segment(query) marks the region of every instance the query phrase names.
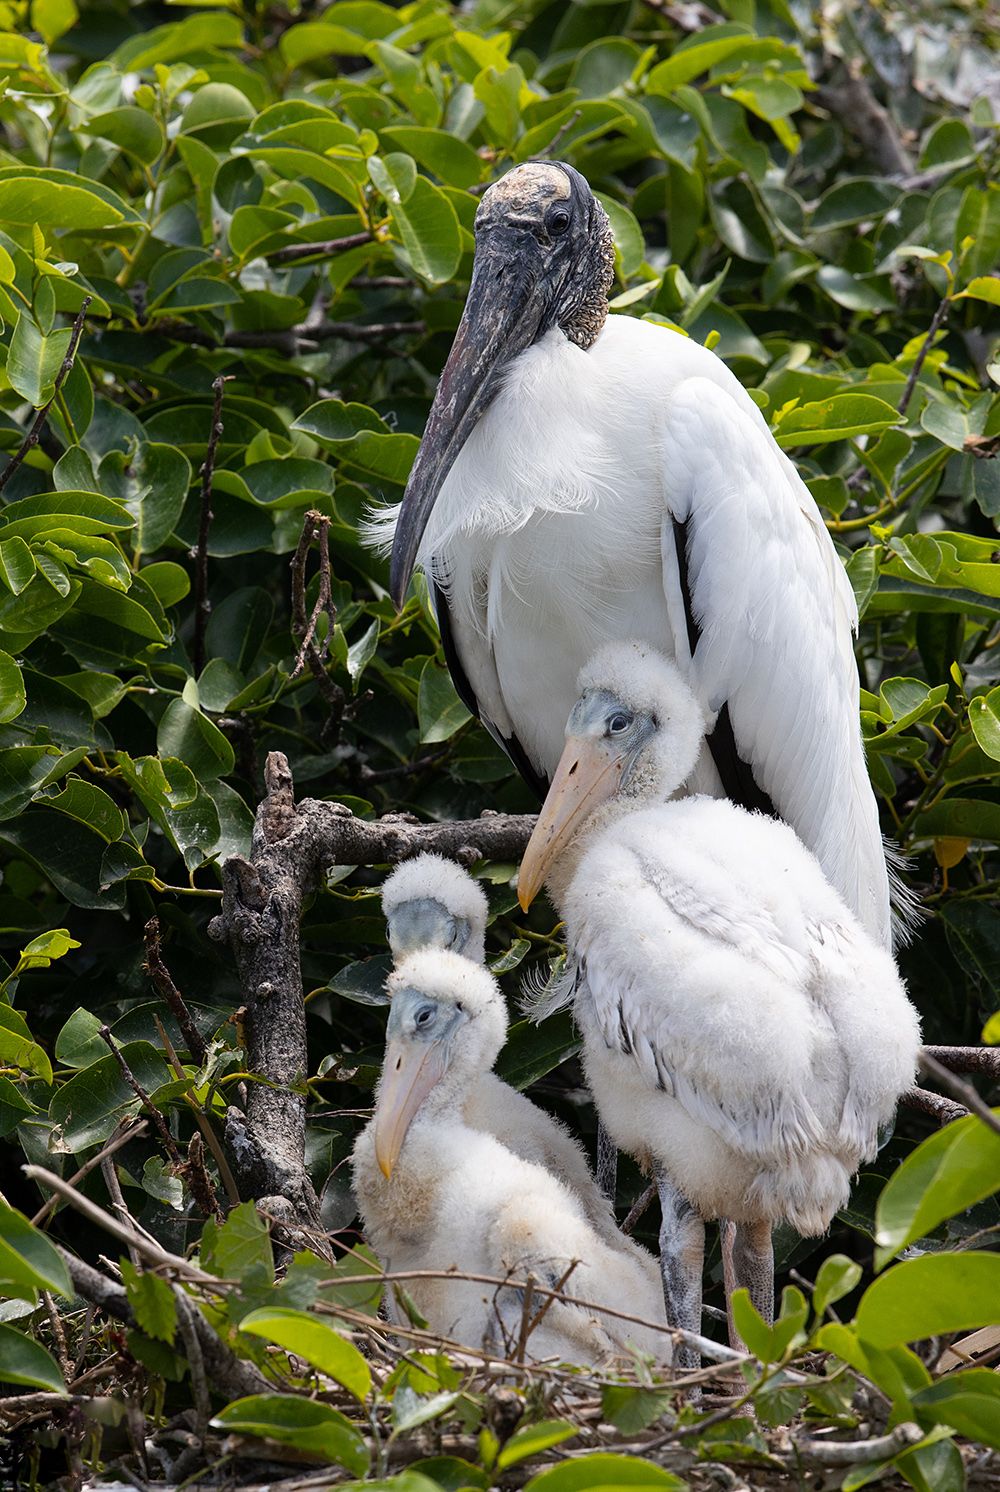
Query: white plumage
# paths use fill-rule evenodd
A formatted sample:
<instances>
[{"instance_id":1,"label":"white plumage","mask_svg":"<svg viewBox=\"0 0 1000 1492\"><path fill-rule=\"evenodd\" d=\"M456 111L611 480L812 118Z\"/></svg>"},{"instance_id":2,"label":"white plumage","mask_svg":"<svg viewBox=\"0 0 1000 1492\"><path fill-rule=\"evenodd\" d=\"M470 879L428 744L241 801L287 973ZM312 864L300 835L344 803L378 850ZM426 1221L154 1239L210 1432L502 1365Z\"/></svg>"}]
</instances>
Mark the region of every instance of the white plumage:
<instances>
[{"instance_id":1,"label":"white plumage","mask_svg":"<svg viewBox=\"0 0 1000 1492\"><path fill-rule=\"evenodd\" d=\"M390 947L396 964L422 948L448 949L481 965L484 961L488 906L484 891L459 865L436 854L423 853L399 865L382 885L382 904ZM576 1195L592 1228L613 1248L623 1242L609 1202L598 1188L580 1144L561 1123L486 1068L471 1081L462 1111L465 1122L473 1129L492 1136L514 1154L549 1171Z\"/></svg>"},{"instance_id":2,"label":"white plumage","mask_svg":"<svg viewBox=\"0 0 1000 1492\"><path fill-rule=\"evenodd\" d=\"M666 1175L702 1218L723 1217L757 1230L787 1219L803 1234L820 1234L847 1199L852 1173L876 1153L879 1128L892 1119L897 1099L913 1082L919 1043L919 1024L889 953L874 942L788 825L707 796L661 801L688 779L701 732L702 708L674 665L638 645L606 647L580 674L580 699L570 717L564 755L521 869L521 901L528 901L544 875L564 917L571 960L569 992L583 1037L586 1072L602 1120L618 1145Z\"/></svg>"},{"instance_id":3,"label":"white plumage","mask_svg":"<svg viewBox=\"0 0 1000 1492\"><path fill-rule=\"evenodd\" d=\"M576 1195L550 1172L519 1157L492 1136L470 1127L462 1114L470 1090L495 1059L506 1035L506 1009L499 988L486 970L453 953L427 950L408 957L390 977L391 1008L386 1052L375 1117L356 1142L353 1160L354 1184L368 1238L387 1271L452 1270L521 1281L532 1275L543 1286L554 1289L573 1260L579 1261L564 1287L569 1295L655 1322L665 1321L655 1261L626 1238L613 1248L592 1228ZM522 1321L521 1291L454 1279L416 1279L404 1286L434 1331L468 1346L508 1355L517 1343ZM527 1342L527 1356L596 1364L639 1350L669 1361L668 1337L650 1327L631 1325L581 1305L554 1303Z\"/></svg>"},{"instance_id":4,"label":"white plumage","mask_svg":"<svg viewBox=\"0 0 1000 1492\"><path fill-rule=\"evenodd\" d=\"M378 538L409 544L408 503L422 503L417 558L435 585L457 681L490 730L544 779L555 770L579 669L602 642L636 638L675 658L713 724L727 705L736 751L758 787L816 856L828 877L877 941L889 945L889 887L875 801L868 778L858 720L858 677L851 644L858 615L853 591L811 495L745 389L717 356L676 330L606 312L606 297L581 330L572 299L586 273L603 274L580 267L607 221L585 183L571 168L555 165L518 167L485 194L477 218L477 275L424 441L442 446L456 423L462 372L488 389L485 406L455 454L453 441L437 468L439 489L427 516L426 469L416 469L405 502L371 527ZM493 334L506 351L485 351L480 326L494 297L501 306L511 268L510 224L518 226L517 252L544 288L549 274L561 288L531 292L554 303L534 340L525 332L510 356L510 324ZM685 785L689 791L753 799L722 780L707 747ZM544 237L552 203L565 203L582 224L558 240ZM720 762L726 722L711 751ZM731 768L745 785L745 766Z\"/></svg>"}]
</instances>

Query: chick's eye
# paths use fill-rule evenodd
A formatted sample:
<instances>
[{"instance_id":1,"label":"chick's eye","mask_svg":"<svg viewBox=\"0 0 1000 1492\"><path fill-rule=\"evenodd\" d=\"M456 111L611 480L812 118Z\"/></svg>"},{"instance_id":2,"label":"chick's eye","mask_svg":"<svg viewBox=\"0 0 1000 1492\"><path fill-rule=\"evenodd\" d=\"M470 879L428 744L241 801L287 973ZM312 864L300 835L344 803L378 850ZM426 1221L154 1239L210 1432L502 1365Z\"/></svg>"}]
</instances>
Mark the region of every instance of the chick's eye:
<instances>
[{"instance_id":1,"label":"chick's eye","mask_svg":"<svg viewBox=\"0 0 1000 1492\"><path fill-rule=\"evenodd\" d=\"M558 207L551 210L547 217L546 222L548 230L551 235L558 236L566 232L570 222L570 213L565 207Z\"/></svg>"},{"instance_id":2,"label":"chick's eye","mask_svg":"<svg viewBox=\"0 0 1000 1492\"><path fill-rule=\"evenodd\" d=\"M416 1015L415 1021L417 1028L424 1028L432 1021L434 1014L434 1008L428 1005L421 1008Z\"/></svg>"},{"instance_id":3,"label":"chick's eye","mask_svg":"<svg viewBox=\"0 0 1000 1492\"><path fill-rule=\"evenodd\" d=\"M618 712L612 716L609 722L609 730L611 734L618 734L622 733L628 729L632 722L631 717L624 713Z\"/></svg>"}]
</instances>

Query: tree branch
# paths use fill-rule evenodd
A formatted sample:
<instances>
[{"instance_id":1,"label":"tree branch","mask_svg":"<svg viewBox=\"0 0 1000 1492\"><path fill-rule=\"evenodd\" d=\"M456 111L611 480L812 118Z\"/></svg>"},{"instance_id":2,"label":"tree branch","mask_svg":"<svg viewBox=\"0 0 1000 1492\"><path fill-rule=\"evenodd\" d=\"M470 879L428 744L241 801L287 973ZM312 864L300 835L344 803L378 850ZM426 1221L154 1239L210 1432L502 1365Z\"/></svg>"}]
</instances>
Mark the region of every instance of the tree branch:
<instances>
[{"instance_id":1,"label":"tree branch","mask_svg":"<svg viewBox=\"0 0 1000 1492\"><path fill-rule=\"evenodd\" d=\"M844 127L858 142L880 174L893 177L910 175L913 170L913 164L900 138L890 114L877 100L868 83L859 72L851 70L834 82L824 84L811 96L821 108L834 115Z\"/></svg>"},{"instance_id":2,"label":"tree branch","mask_svg":"<svg viewBox=\"0 0 1000 1492\"><path fill-rule=\"evenodd\" d=\"M373 234L366 230L358 233L320 242L289 245L272 251L264 256L270 264L283 264L294 263L306 258L327 257L337 254L373 241Z\"/></svg>"},{"instance_id":3,"label":"tree branch","mask_svg":"<svg viewBox=\"0 0 1000 1492\"><path fill-rule=\"evenodd\" d=\"M86 314L93 297L86 295L74 320L66 353L55 379L51 397L37 412L30 428L20 447L0 474L0 493L4 489L11 478L33 448L39 443L52 405L62 388L72 369L82 332Z\"/></svg>"},{"instance_id":4,"label":"tree branch","mask_svg":"<svg viewBox=\"0 0 1000 1492\"><path fill-rule=\"evenodd\" d=\"M968 1115L968 1109L963 1105L926 1089L914 1086L901 1095L899 1101L902 1106L914 1109L925 1113L937 1120L939 1124L945 1125Z\"/></svg>"},{"instance_id":5,"label":"tree branch","mask_svg":"<svg viewBox=\"0 0 1000 1492\"><path fill-rule=\"evenodd\" d=\"M949 295L945 295L937 307L926 335L916 356L898 406L898 414L904 415L914 392L922 368L939 330L949 311L951 302Z\"/></svg>"},{"instance_id":6,"label":"tree branch","mask_svg":"<svg viewBox=\"0 0 1000 1492\"><path fill-rule=\"evenodd\" d=\"M923 1048L919 1057L920 1066L941 1085L996 1133L1000 1135L1000 1121L979 1095L972 1085L958 1078L931 1054L929 1048Z\"/></svg>"},{"instance_id":7,"label":"tree branch","mask_svg":"<svg viewBox=\"0 0 1000 1492\"><path fill-rule=\"evenodd\" d=\"M299 541L291 562L292 630L301 644L290 679L295 679L306 661L330 712L321 732L321 739L326 744L336 744L345 707L345 692L330 676L324 664L336 621L336 610L333 603L328 533L331 520L313 509L306 513ZM316 601L308 618L306 614L306 588L305 571L308 552L315 539L319 555L319 585ZM325 613L328 623L327 636L317 648L314 638L319 619Z\"/></svg>"},{"instance_id":8,"label":"tree branch","mask_svg":"<svg viewBox=\"0 0 1000 1492\"><path fill-rule=\"evenodd\" d=\"M158 917L154 916L144 926L144 937L146 956L145 967L154 987L174 1015L192 1060L200 1066L204 1061L206 1049L205 1042L197 1028L183 997L177 988L163 959L161 944L161 931Z\"/></svg>"},{"instance_id":9,"label":"tree branch","mask_svg":"<svg viewBox=\"0 0 1000 1492\"><path fill-rule=\"evenodd\" d=\"M303 1232L319 1226L319 1204L305 1168L305 1080L308 1068L299 940L303 897L317 884L327 866L390 864L429 849L469 865L481 858L513 860L522 854L534 823L533 816L486 815L474 821L424 824L398 814L370 822L356 818L341 803L307 800L295 805L288 759L272 751L265 766L266 795L258 808L250 858L232 856L223 867L223 909L208 927L213 938L230 942L242 985L248 1070L259 1080L248 1082L246 1113L230 1108L225 1133L241 1195L258 1198L262 1210Z\"/></svg>"}]
</instances>

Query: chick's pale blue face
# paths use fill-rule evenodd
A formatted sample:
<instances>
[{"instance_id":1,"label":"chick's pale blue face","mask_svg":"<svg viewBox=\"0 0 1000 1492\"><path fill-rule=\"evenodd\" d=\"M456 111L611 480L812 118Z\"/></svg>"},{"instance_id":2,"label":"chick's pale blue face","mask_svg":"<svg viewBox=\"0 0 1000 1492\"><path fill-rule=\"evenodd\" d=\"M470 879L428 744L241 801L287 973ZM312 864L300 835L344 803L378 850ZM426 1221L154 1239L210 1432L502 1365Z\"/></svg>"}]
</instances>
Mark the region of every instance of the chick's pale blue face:
<instances>
[{"instance_id":1,"label":"chick's pale blue face","mask_svg":"<svg viewBox=\"0 0 1000 1492\"><path fill-rule=\"evenodd\" d=\"M428 1044L439 1042L447 1045L467 1016L462 1004L451 1001L440 1001L414 988L404 988L393 993L387 1027L387 1038Z\"/></svg>"},{"instance_id":2,"label":"chick's pale blue face","mask_svg":"<svg viewBox=\"0 0 1000 1492\"><path fill-rule=\"evenodd\" d=\"M433 897L412 899L397 906L388 917L388 935L393 954L397 962L410 953L426 947L442 948L463 955L469 943L471 928L468 919L453 915L442 902Z\"/></svg>"},{"instance_id":3,"label":"chick's pale blue face","mask_svg":"<svg viewBox=\"0 0 1000 1492\"><path fill-rule=\"evenodd\" d=\"M567 737L582 737L601 741L616 758L624 761L623 782L646 745L659 727L656 718L651 713L632 708L606 689L591 688L584 691L571 712L566 731Z\"/></svg>"}]
</instances>

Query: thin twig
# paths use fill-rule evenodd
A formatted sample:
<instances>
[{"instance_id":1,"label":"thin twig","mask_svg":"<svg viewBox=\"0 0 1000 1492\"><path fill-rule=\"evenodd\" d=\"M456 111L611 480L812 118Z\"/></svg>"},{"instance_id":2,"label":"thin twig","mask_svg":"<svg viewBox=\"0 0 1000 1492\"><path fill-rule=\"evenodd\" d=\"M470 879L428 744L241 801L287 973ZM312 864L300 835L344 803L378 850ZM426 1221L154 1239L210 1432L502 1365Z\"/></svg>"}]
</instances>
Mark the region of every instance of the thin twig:
<instances>
[{"instance_id":1,"label":"thin twig","mask_svg":"<svg viewBox=\"0 0 1000 1492\"><path fill-rule=\"evenodd\" d=\"M211 1400L206 1376L204 1360L198 1336L196 1319L197 1309L181 1287L174 1285L173 1292L177 1309L177 1324L184 1343L190 1375L192 1393L199 1437L204 1435L211 1417Z\"/></svg>"},{"instance_id":2,"label":"thin twig","mask_svg":"<svg viewBox=\"0 0 1000 1492\"><path fill-rule=\"evenodd\" d=\"M82 332L86 314L93 297L86 295L74 320L66 353L55 379L51 397L37 412L28 433L18 450L0 474L0 493L5 488L10 479L40 439L53 403L61 390L72 369Z\"/></svg>"},{"instance_id":3,"label":"thin twig","mask_svg":"<svg viewBox=\"0 0 1000 1492\"><path fill-rule=\"evenodd\" d=\"M193 1061L200 1066L205 1061L206 1044L194 1021L183 997L177 988L163 959L161 945L161 931L158 917L154 916L145 924L144 935L146 957L145 967L157 992L169 1007L177 1022Z\"/></svg>"},{"instance_id":4,"label":"thin twig","mask_svg":"<svg viewBox=\"0 0 1000 1492\"><path fill-rule=\"evenodd\" d=\"M66 1335L64 1325L55 1302L51 1293L43 1290L42 1297L57 1350L57 1354L64 1377L67 1383L71 1382L73 1373L73 1364L68 1351Z\"/></svg>"},{"instance_id":5,"label":"thin twig","mask_svg":"<svg viewBox=\"0 0 1000 1492\"><path fill-rule=\"evenodd\" d=\"M187 1159L182 1168L181 1173L196 1204L205 1217L210 1217L219 1223L223 1223L225 1215L218 1198L215 1186L205 1164L205 1143L200 1131L195 1131L191 1136L188 1146Z\"/></svg>"},{"instance_id":6,"label":"thin twig","mask_svg":"<svg viewBox=\"0 0 1000 1492\"><path fill-rule=\"evenodd\" d=\"M242 1200L224 1152L209 1118L195 1099L189 1093L187 1097L196 1121L212 1153L231 1204L236 1206ZM184 1080L186 1076L171 1041L158 1016L154 1014L154 1020L162 1043L173 1071L179 1079Z\"/></svg>"},{"instance_id":7,"label":"thin twig","mask_svg":"<svg viewBox=\"0 0 1000 1492\"><path fill-rule=\"evenodd\" d=\"M108 1026L104 1024L99 1030L98 1035L105 1041L114 1057L123 1078L149 1115L173 1164L177 1166L183 1166L183 1159L162 1114L153 1103L132 1072Z\"/></svg>"},{"instance_id":8,"label":"thin twig","mask_svg":"<svg viewBox=\"0 0 1000 1492\"><path fill-rule=\"evenodd\" d=\"M138 1234L138 1229L125 1202L124 1197L113 1158L105 1158L101 1165L101 1169L112 1205L120 1221L128 1225ZM140 1268L140 1257L133 1240L127 1246L132 1265Z\"/></svg>"},{"instance_id":9,"label":"thin twig","mask_svg":"<svg viewBox=\"0 0 1000 1492\"><path fill-rule=\"evenodd\" d=\"M900 416L905 415L927 356L939 330L949 311L951 302L950 295L946 294L937 307L927 333L915 358L897 409Z\"/></svg>"},{"instance_id":10,"label":"thin twig","mask_svg":"<svg viewBox=\"0 0 1000 1492\"><path fill-rule=\"evenodd\" d=\"M957 1077L945 1067L924 1048L919 1057L920 1066L942 1086L953 1095L997 1134L1000 1135L1000 1120L986 1104L972 1085Z\"/></svg>"},{"instance_id":11,"label":"thin twig","mask_svg":"<svg viewBox=\"0 0 1000 1492\"><path fill-rule=\"evenodd\" d=\"M212 387L214 396L212 422L205 458L201 471L202 482L198 539L192 556L195 561L195 605L193 646L192 650L194 673L197 678L204 665L205 637L211 606L208 596L208 542L213 515L211 506L213 477L219 441L223 433L222 410L225 384L236 375L221 375L213 380Z\"/></svg>"},{"instance_id":12,"label":"thin twig","mask_svg":"<svg viewBox=\"0 0 1000 1492\"><path fill-rule=\"evenodd\" d=\"M132 1141L142 1136L147 1128L147 1120L130 1117L112 1136L105 1146L76 1171L66 1184L72 1187L101 1165L103 1161ZM40 1227L57 1207L61 1197L55 1194L50 1196L32 1218L31 1222L33 1227Z\"/></svg>"},{"instance_id":13,"label":"thin twig","mask_svg":"<svg viewBox=\"0 0 1000 1492\"><path fill-rule=\"evenodd\" d=\"M322 731L323 740L333 742L336 738L345 707L345 692L329 675L325 662L336 622L336 610L332 597L332 581L329 551L329 518L314 509L306 513L300 538L291 562L292 630L300 644L290 679L295 680L306 662L329 709L329 715ZM316 600L310 615L306 617L306 559L313 540L317 546L319 561L319 582ZM327 635L318 647L314 639L320 615L327 617Z\"/></svg>"},{"instance_id":14,"label":"thin twig","mask_svg":"<svg viewBox=\"0 0 1000 1492\"><path fill-rule=\"evenodd\" d=\"M328 257L362 245L373 240L373 234L367 230L354 234L315 243L296 244L274 250L264 256L270 264L282 264L293 263L305 258Z\"/></svg>"},{"instance_id":15,"label":"thin twig","mask_svg":"<svg viewBox=\"0 0 1000 1492\"><path fill-rule=\"evenodd\" d=\"M636 1225L657 1195L657 1189L655 1183L651 1183L640 1195L633 1204L621 1226L621 1231L627 1235L631 1235Z\"/></svg>"},{"instance_id":16,"label":"thin twig","mask_svg":"<svg viewBox=\"0 0 1000 1492\"><path fill-rule=\"evenodd\" d=\"M521 1318L518 1338L515 1355L515 1360L519 1363L523 1363L525 1356L528 1340L532 1327L531 1307L534 1295L535 1280L533 1276L529 1274L523 1293Z\"/></svg>"},{"instance_id":17,"label":"thin twig","mask_svg":"<svg viewBox=\"0 0 1000 1492\"><path fill-rule=\"evenodd\" d=\"M805 1460L823 1466L840 1467L887 1460L914 1445L924 1437L924 1431L914 1423L905 1421L885 1435L868 1440L838 1441L815 1438L794 1441L794 1451Z\"/></svg>"},{"instance_id":18,"label":"thin twig","mask_svg":"<svg viewBox=\"0 0 1000 1492\"><path fill-rule=\"evenodd\" d=\"M65 1201L89 1221L107 1232L126 1247L133 1244L140 1255L154 1264L177 1271L184 1279L219 1290L224 1282L192 1265L189 1261L168 1251L143 1234L137 1232L92 1201L54 1173L40 1166L29 1164L21 1167L24 1175L57 1195L59 1199Z\"/></svg>"},{"instance_id":19,"label":"thin twig","mask_svg":"<svg viewBox=\"0 0 1000 1492\"><path fill-rule=\"evenodd\" d=\"M922 1050L952 1072L982 1072L988 1074L995 1079L1000 1080L1000 1047L992 1046L951 1046L927 1045Z\"/></svg>"}]
</instances>

